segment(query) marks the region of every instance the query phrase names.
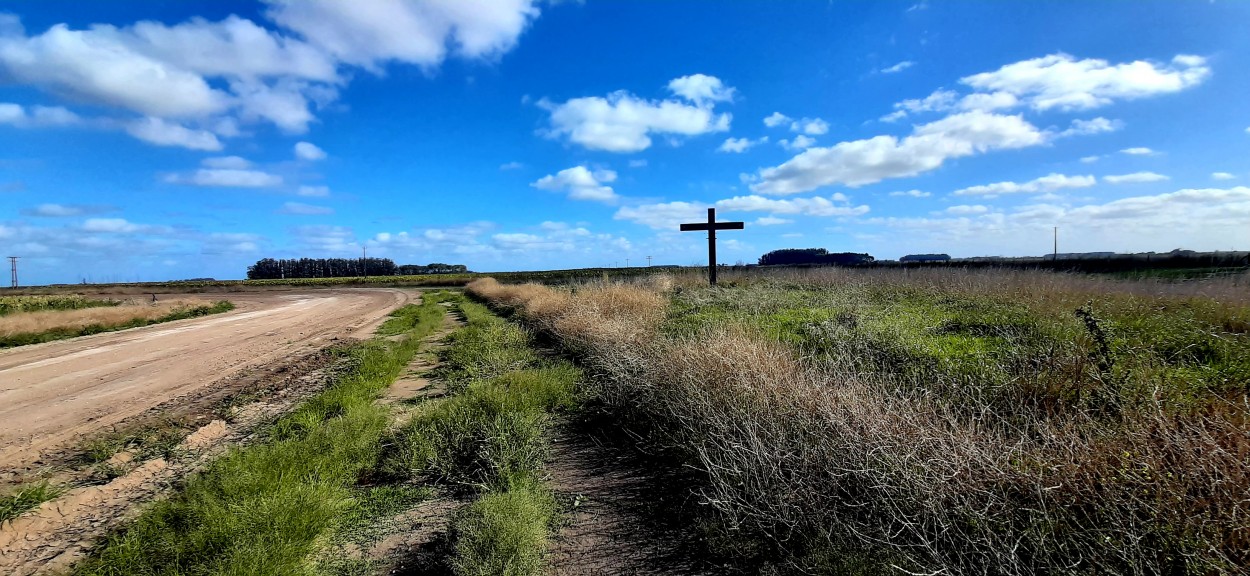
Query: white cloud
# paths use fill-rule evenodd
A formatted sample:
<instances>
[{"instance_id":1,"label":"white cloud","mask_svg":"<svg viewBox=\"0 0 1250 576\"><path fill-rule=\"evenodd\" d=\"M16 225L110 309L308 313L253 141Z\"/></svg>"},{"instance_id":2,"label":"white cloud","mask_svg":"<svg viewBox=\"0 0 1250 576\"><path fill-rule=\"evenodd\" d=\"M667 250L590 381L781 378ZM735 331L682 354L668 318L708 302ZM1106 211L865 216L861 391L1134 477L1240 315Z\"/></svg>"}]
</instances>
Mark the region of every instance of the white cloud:
<instances>
[{"instance_id":1,"label":"white cloud","mask_svg":"<svg viewBox=\"0 0 1250 576\"><path fill-rule=\"evenodd\" d=\"M1063 189L1084 188L1094 186L1097 181L1095 177L1090 175L1078 176L1071 176L1055 173L1023 183L1007 181L984 185L973 186L955 191L953 195L957 196L972 195L995 196L1007 194L1052 192Z\"/></svg>"},{"instance_id":2,"label":"white cloud","mask_svg":"<svg viewBox=\"0 0 1250 576\"><path fill-rule=\"evenodd\" d=\"M761 226L768 226L781 225L793 223L793 220L769 216L765 216L759 218L754 221L755 224Z\"/></svg>"},{"instance_id":3,"label":"white cloud","mask_svg":"<svg viewBox=\"0 0 1250 576\"><path fill-rule=\"evenodd\" d=\"M546 175L530 185L543 190L568 192L569 198L577 200L588 200L612 203L617 201L618 197L611 187L606 185L616 180L617 174L610 170L600 170L592 171L584 166L578 166L562 170L554 175Z\"/></svg>"},{"instance_id":4,"label":"white cloud","mask_svg":"<svg viewBox=\"0 0 1250 576\"><path fill-rule=\"evenodd\" d=\"M769 116L764 118L763 122L766 126L772 128L792 122L791 118L779 112L774 112ZM1246 130L1250 133L1250 127Z\"/></svg>"},{"instance_id":5,"label":"white cloud","mask_svg":"<svg viewBox=\"0 0 1250 576\"><path fill-rule=\"evenodd\" d=\"M1060 53L1006 65L995 71L972 75L961 79L961 83L985 92L1005 92L1020 98L1022 102L1037 110L1059 109L1064 111L1089 109L1107 105L1116 100L1125 100L1175 92L1197 85L1211 75L1204 58L1193 56L1179 55L1168 64L1143 61L1115 64L1099 59L1077 60L1071 56Z\"/></svg>"},{"instance_id":6,"label":"white cloud","mask_svg":"<svg viewBox=\"0 0 1250 576\"><path fill-rule=\"evenodd\" d=\"M705 203L680 201L622 207L614 214L613 219L631 221L657 230L676 231L681 223L706 220L706 208L714 207L725 212L763 212L773 215L801 215L821 217L856 216L867 213L870 209L867 205L852 206L843 194L835 194L827 198L823 197L784 199L776 199L755 195L739 196L718 201L711 205Z\"/></svg>"},{"instance_id":7,"label":"white cloud","mask_svg":"<svg viewBox=\"0 0 1250 576\"><path fill-rule=\"evenodd\" d=\"M1168 180L1168 176L1163 175L1152 172L1144 171L1129 174L1104 176L1103 181L1113 184L1130 183L1144 183Z\"/></svg>"},{"instance_id":8,"label":"white cloud","mask_svg":"<svg viewBox=\"0 0 1250 576\"><path fill-rule=\"evenodd\" d=\"M1090 155L1092 156L1087 156L1080 158L1080 162L1088 164L1096 162L1101 159L1101 155Z\"/></svg>"},{"instance_id":9,"label":"white cloud","mask_svg":"<svg viewBox=\"0 0 1250 576\"><path fill-rule=\"evenodd\" d=\"M718 152L737 153L742 153L751 147L769 141L767 136L754 140L747 138L727 138L718 148Z\"/></svg>"},{"instance_id":10,"label":"white cloud","mask_svg":"<svg viewBox=\"0 0 1250 576\"><path fill-rule=\"evenodd\" d=\"M946 208L943 212L947 214L956 215L964 215L981 214L989 212L989 208L983 205L957 205Z\"/></svg>"},{"instance_id":11,"label":"white cloud","mask_svg":"<svg viewBox=\"0 0 1250 576\"><path fill-rule=\"evenodd\" d=\"M677 231L681 223L701 221L706 221L706 211L708 207L705 203L673 202L621 207L612 217L617 220L626 220L645 225L657 230Z\"/></svg>"},{"instance_id":12,"label":"white cloud","mask_svg":"<svg viewBox=\"0 0 1250 576\"><path fill-rule=\"evenodd\" d=\"M822 217L839 216L857 216L867 213L870 209L868 205L851 206L846 197L840 194L836 194L828 198L821 197L782 199L773 199L756 195L740 196L716 202L715 207L730 212L767 212L773 214L818 216Z\"/></svg>"},{"instance_id":13,"label":"white cloud","mask_svg":"<svg viewBox=\"0 0 1250 576\"><path fill-rule=\"evenodd\" d=\"M909 99L894 104L895 111L879 119L886 122L892 122L906 117L909 113L936 112L948 111L953 109L958 99L958 93L950 90L939 89L923 99Z\"/></svg>"},{"instance_id":14,"label":"white cloud","mask_svg":"<svg viewBox=\"0 0 1250 576\"><path fill-rule=\"evenodd\" d=\"M808 135L822 135L828 132L829 126L827 122L819 118L803 118L792 122L790 129L795 132L801 132Z\"/></svg>"},{"instance_id":15,"label":"white cloud","mask_svg":"<svg viewBox=\"0 0 1250 576\"><path fill-rule=\"evenodd\" d=\"M22 105L10 103L0 103L0 124L9 124L21 128L44 127L61 127L77 124L81 121L80 117L64 107L32 106L28 112Z\"/></svg>"},{"instance_id":16,"label":"white cloud","mask_svg":"<svg viewBox=\"0 0 1250 576\"><path fill-rule=\"evenodd\" d=\"M302 160L313 161L317 161L326 158L326 153L319 147L309 142L303 141L294 144L294 153L296 157Z\"/></svg>"},{"instance_id":17,"label":"white cloud","mask_svg":"<svg viewBox=\"0 0 1250 576\"><path fill-rule=\"evenodd\" d=\"M1123 127L1123 123L1118 120L1109 120L1103 117L1098 117L1088 120L1083 120L1079 119L1073 120L1070 127L1058 134L1064 136L1089 135L1117 131Z\"/></svg>"},{"instance_id":18,"label":"white cloud","mask_svg":"<svg viewBox=\"0 0 1250 576\"><path fill-rule=\"evenodd\" d=\"M457 56L473 59L493 59L511 50L530 22L540 14L532 0L434 0L419 2L396 0L371 0L346 3L333 0L311 0L292 2L269 0L268 16L280 25L299 33L309 42L341 61L379 72L381 64L392 60L431 68L440 64L451 50Z\"/></svg>"},{"instance_id":19,"label":"white cloud","mask_svg":"<svg viewBox=\"0 0 1250 576\"><path fill-rule=\"evenodd\" d=\"M991 111L1014 108L1019 105L1019 99L1014 95L1007 92L1000 91L988 93L975 93L967 95L960 99L957 105L958 108L964 110L974 110Z\"/></svg>"},{"instance_id":20,"label":"white cloud","mask_svg":"<svg viewBox=\"0 0 1250 576\"><path fill-rule=\"evenodd\" d=\"M1151 148L1145 147L1132 147L1121 150L1120 152L1127 155L1151 156L1159 154Z\"/></svg>"},{"instance_id":21,"label":"white cloud","mask_svg":"<svg viewBox=\"0 0 1250 576\"><path fill-rule=\"evenodd\" d=\"M702 74L695 74L676 78L669 82L668 89L675 94L700 105L704 105L716 102L732 102L736 90L723 84L719 78Z\"/></svg>"},{"instance_id":22,"label":"white cloud","mask_svg":"<svg viewBox=\"0 0 1250 576\"><path fill-rule=\"evenodd\" d=\"M80 216L87 214L106 212L113 210L106 206L68 205L53 203L40 204L29 210L23 210L23 214L39 217L49 217L56 218Z\"/></svg>"},{"instance_id":23,"label":"white cloud","mask_svg":"<svg viewBox=\"0 0 1250 576\"><path fill-rule=\"evenodd\" d=\"M189 176L175 175L170 175L165 178L165 182L208 187L234 187L255 188L280 186L283 182L282 177L277 175L255 170L231 169L199 169Z\"/></svg>"},{"instance_id":24,"label":"white cloud","mask_svg":"<svg viewBox=\"0 0 1250 576\"><path fill-rule=\"evenodd\" d=\"M520 169L524 167L524 164L516 161L511 161L500 165L499 169L503 171Z\"/></svg>"},{"instance_id":25,"label":"white cloud","mask_svg":"<svg viewBox=\"0 0 1250 576\"><path fill-rule=\"evenodd\" d=\"M878 136L870 139L842 142L830 147L811 148L779 166L761 169L753 179L751 190L766 194L795 194L826 186L839 184L853 187L877 182L887 178L913 176L939 167L948 159L968 156L993 150L1021 148L1043 144L1047 136L1020 116L996 115L978 111L962 112L928 124L915 127L912 134L900 140L893 136Z\"/></svg>"},{"instance_id":26,"label":"white cloud","mask_svg":"<svg viewBox=\"0 0 1250 576\"><path fill-rule=\"evenodd\" d=\"M803 150L811 147L816 143L815 139L809 137L804 134L797 135L793 140L782 139L777 142L782 148L793 151L798 150Z\"/></svg>"},{"instance_id":27,"label":"white cloud","mask_svg":"<svg viewBox=\"0 0 1250 576\"><path fill-rule=\"evenodd\" d=\"M905 60L891 66L879 70L880 73L885 74L892 74L900 72L913 66L914 62Z\"/></svg>"},{"instance_id":28,"label":"white cloud","mask_svg":"<svg viewBox=\"0 0 1250 576\"><path fill-rule=\"evenodd\" d=\"M127 124L125 129L131 135L146 142L161 146L176 146L195 150L214 151L222 150L223 146L216 136L210 132L193 129L155 117L148 118L133 121Z\"/></svg>"},{"instance_id":29,"label":"white cloud","mask_svg":"<svg viewBox=\"0 0 1250 576\"><path fill-rule=\"evenodd\" d=\"M1215 172L1211 174L1212 179L1217 180L1231 180L1236 178L1236 175L1226 172Z\"/></svg>"},{"instance_id":30,"label":"white cloud","mask_svg":"<svg viewBox=\"0 0 1250 576\"><path fill-rule=\"evenodd\" d=\"M903 191L898 191L890 192L888 196L897 197L908 197L921 198L930 197L932 193L914 189L913 190Z\"/></svg>"},{"instance_id":31,"label":"white cloud","mask_svg":"<svg viewBox=\"0 0 1250 576\"><path fill-rule=\"evenodd\" d=\"M113 233L124 234L144 231L148 227L130 222L121 218L90 218L85 220L82 226L82 230L89 232Z\"/></svg>"},{"instance_id":32,"label":"white cloud","mask_svg":"<svg viewBox=\"0 0 1250 576\"><path fill-rule=\"evenodd\" d=\"M225 156L223 157L212 157L203 159L201 163L205 168L228 169L245 169L250 167L252 163L244 158L237 156Z\"/></svg>"},{"instance_id":33,"label":"white cloud","mask_svg":"<svg viewBox=\"0 0 1250 576\"><path fill-rule=\"evenodd\" d=\"M543 133L548 137L555 138L564 136L573 142L589 149L617 152L636 152L649 148L652 143L651 134L691 136L728 130L732 116L728 113L716 114L709 104L691 104L678 100L651 101L639 98L625 91L617 91L605 97L590 97L576 98L560 104L542 100L537 104L550 112L550 128Z\"/></svg>"},{"instance_id":34,"label":"white cloud","mask_svg":"<svg viewBox=\"0 0 1250 576\"><path fill-rule=\"evenodd\" d=\"M285 202L278 211L280 214L293 215L327 215L335 213L332 208L296 202Z\"/></svg>"},{"instance_id":35,"label":"white cloud","mask_svg":"<svg viewBox=\"0 0 1250 576\"><path fill-rule=\"evenodd\" d=\"M301 185L297 191L297 195L305 197L326 197L330 196L330 188L327 186L315 186Z\"/></svg>"}]
</instances>

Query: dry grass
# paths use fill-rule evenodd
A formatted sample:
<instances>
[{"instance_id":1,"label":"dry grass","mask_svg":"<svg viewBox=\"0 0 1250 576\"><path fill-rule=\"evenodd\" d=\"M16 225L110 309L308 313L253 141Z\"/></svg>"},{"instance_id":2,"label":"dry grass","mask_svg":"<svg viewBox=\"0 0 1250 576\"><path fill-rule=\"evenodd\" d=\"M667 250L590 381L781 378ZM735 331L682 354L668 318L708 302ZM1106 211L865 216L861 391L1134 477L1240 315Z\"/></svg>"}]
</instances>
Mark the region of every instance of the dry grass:
<instances>
[{"instance_id":1,"label":"dry grass","mask_svg":"<svg viewBox=\"0 0 1250 576\"><path fill-rule=\"evenodd\" d=\"M599 396L620 421L704 472L703 499L738 533L764 535L786 550L815 541L875 549L909 571L1005 574L1073 573L1180 574L1246 573L1250 562L1250 436L1246 425L1247 388L1193 410L1178 411L1149 400L1110 414L1073 405L1063 410L1047 409L1013 395L1013 407L967 395L952 396L901 388L897 378L835 354L814 355L733 325L677 335L661 331L669 303L662 290L695 291L701 279L693 275L636 286L605 283L558 290L537 285L506 286L489 279L470 283L470 294L512 311L577 354L598 376ZM1250 305L1245 277L1201 283L1127 282L1087 276L1010 271L849 271L825 269L770 276L724 273L724 284L741 287L761 282L810 290L935 290L954 296L1010 298L1041 310L1064 314L1100 296L1128 319L1151 318L1178 307L1192 318L1238 330ZM1060 373L1056 378L1097 379L1085 369ZM1084 342L1055 354L1075 354L1094 344Z\"/></svg>"},{"instance_id":2,"label":"dry grass","mask_svg":"<svg viewBox=\"0 0 1250 576\"><path fill-rule=\"evenodd\" d=\"M190 299L173 299L152 303L135 300L126 301L117 306L89 308L73 310L53 310L10 314L0 318L0 337L10 336L18 334L43 332L58 329L76 329L94 325L108 325L123 324L135 319L154 320L168 315L176 311L212 303L207 301Z\"/></svg>"}]
</instances>

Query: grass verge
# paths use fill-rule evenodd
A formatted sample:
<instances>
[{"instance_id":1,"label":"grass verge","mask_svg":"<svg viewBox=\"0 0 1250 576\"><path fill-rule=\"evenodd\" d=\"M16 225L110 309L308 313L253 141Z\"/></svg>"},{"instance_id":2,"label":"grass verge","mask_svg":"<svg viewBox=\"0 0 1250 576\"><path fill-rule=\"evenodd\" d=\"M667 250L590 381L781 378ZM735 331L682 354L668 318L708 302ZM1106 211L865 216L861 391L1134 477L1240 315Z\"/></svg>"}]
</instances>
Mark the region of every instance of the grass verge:
<instances>
[{"instance_id":1,"label":"grass verge","mask_svg":"<svg viewBox=\"0 0 1250 576\"><path fill-rule=\"evenodd\" d=\"M83 326L59 327L37 332L24 332L0 336L0 348L6 348L40 343L126 329L226 312L235 309L234 303L223 300L210 305L196 306L174 310L168 314L155 318L136 317L122 322L108 323L94 323Z\"/></svg>"},{"instance_id":2,"label":"grass verge","mask_svg":"<svg viewBox=\"0 0 1250 576\"><path fill-rule=\"evenodd\" d=\"M353 487L360 476L376 465L390 417L387 409L374 403L377 394L390 384L417 351L422 338L437 328L442 314L441 295L431 293L420 306L428 311L414 313L412 305L394 314L389 329L405 336L396 340L377 338L341 352L348 368L329 387L274 424L264 442L234 449L188 481L177 494L146 509L136 521L111 537L99 551L76 569L76 574L105 575L138 574L296 574L309 572L310 558L336 526L358 506Z\"/></svg>"},{"instance_id":3,"label":"grass verge","mask_svg":"<svg viewBox=\"0 0 1250 576\"><path fill-rule=\"evenodd\" d=\"M479 304L461 301L456 305L468 325L450 338L450 345L444 350L441 374L451 382L455 395L431 404L399 430L385 466L392 475L424 478L481 495L453 518L450 531L453 571L460 575L497 575L520 576L541 573L550 529L557 514L554 496L543 484L542 469L549 445L552 417L556 412L570 408L576 404L575 386L582 374L568 363L543 364L530 348L527 335L518 326L504 321Z\"/></svg>"}]
</instances>

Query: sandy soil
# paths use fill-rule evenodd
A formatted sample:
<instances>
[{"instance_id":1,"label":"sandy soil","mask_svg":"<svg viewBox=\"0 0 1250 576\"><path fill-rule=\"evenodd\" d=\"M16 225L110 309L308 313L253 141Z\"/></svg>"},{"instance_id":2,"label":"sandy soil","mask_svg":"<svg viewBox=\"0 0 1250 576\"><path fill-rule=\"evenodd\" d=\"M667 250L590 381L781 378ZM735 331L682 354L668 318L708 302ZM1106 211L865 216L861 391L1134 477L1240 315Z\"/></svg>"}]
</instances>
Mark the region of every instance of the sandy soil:
<instances>
[{"instance_id":1,"label":"sandy soil","mask_svg":"<svg viewBox=\"0 0 1250 576\"><path fill-rule=\"evenodd\" d=\"M82 437L99 432L158 405L198 393L249 369L306 354L341 338L367 338L391 310L416 298L416 291L394 289L345 289L298 292L231 293L228 297L238 308L223 314L0 351L0 471L29 467L39 462L42 453L71 445ZM179 298L221 299L220 295L175 295Z\"/></svg>"}]
</instances>

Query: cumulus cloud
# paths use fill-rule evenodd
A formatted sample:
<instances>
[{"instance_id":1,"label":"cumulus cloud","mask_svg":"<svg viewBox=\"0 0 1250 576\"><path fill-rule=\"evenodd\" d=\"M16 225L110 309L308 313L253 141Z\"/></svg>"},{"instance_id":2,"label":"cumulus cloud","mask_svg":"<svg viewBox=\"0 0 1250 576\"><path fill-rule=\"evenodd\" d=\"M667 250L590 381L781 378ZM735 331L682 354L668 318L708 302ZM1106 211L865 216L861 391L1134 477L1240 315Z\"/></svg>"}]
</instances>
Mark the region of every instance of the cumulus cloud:
<instances>
[{"instance_id":1,"label":"cumulus cloud","mask_svg":"<svg viewBox=\"0 0 1250 576\"><path fill-rule=\"evenodd\" d=\"M146 142L160 146L170 146L187 148L192 150L217 151L222 149L223 145L213 133L203 130L190 129L182 125L154 117L148 117L143 119L130 122L126 125L126 131L131 135Z\"/></svg>"},{"instance_id":2,"label":"cumulus cloud","mask_svg":"<svg viewBox=\"0 0 1250 576\"><path fill-rule=\"evenodd\" d=\"M24 107L18 104L8 103L0 103L0 124L9 124L20 128L43 127L57 127L74 125L80 123L81 119L78 115L63 107L32 106L29 111Z\"/></svg>"},{"instance_id":3,"label":"cumulus cloud","mask_svg":"<svg viewBox=\"0 0 1250 576\"><path fill-rule=\"evenodd\" d=\"M589 149L613 152L636 152L649 148L652 143L651 135L693 136L709 133L728 131L732 116L727 113L715 113L710 101L704 100L690 102L674 99L658 101L643 99L624 91L616 91L604 97L589 97L575 98L563 103L554 103L543 99L537 104L550 113L550 127L542 133L551 138L567 137L571 142ZM689 91L695 90L683 84L682 88Z\"/></svg>"},{"instance_id":4,"label":"cumulus cloud","mask_svg":"<svg viewBox=\"0 0 1250 576\"><path fill-rule=\"evenodd\" d=\"M95 24L79 30L59 23L41 33L28 34L17 17L5 15L0 26L0 76L67 100L112 108L196 132L197 138L169 134L170 130L144 124L124 125L131 120L123 118L118 124L137 137L158 145L186 145L195 149L219 149L204 134L232 137L243 134L239 123L268 122L289 133L303 133L315 119L313 110L331 103L351 77L339 71L346 64L381 73L384 62L402 62L433 69L451 54L466 59L493 59L512 48L539 11L532 0L436 0L421 2L402 0L367 0L350 4L321 0L294 2L273 0L264 14L299 37L233 15L216 22L197 17L175 25L145 20L129 26Z\"/></svg>"},{"instance_id":5,"label":"cumulus cloud","mask_svg":"<svg viewBox=\"0 0 1250 576\"><path fill-rule=\"evenodd\" d=\"M1226 172L1215 172L1211 174L1212 179L1217 180L1231 180L1236 178L1236 175Z\"/></svg>"},{"instance_id":6,"label":"cumulus cloud","mask_svg":"<svg viewBox=\"0 0 1250 576\"><path fill-rule=\"evenodd\" d=\"M829 129L828 123L822 119L818 118L802 118L791 123L790 129L795 132L799 132L809 135L822 135L827 133Z\"/></svg>"},{"instance_id":7,"label":"cumulus cloud","mask_svg":"<svg viewBox=\"0 0 1250 576\"><path fill-rule=\"evenodd\" d=\"M1097 181L1093 175L1071 176L1056 173L1052 173L1028 182L1020 183L1006 181L985 185L972 186L955 191L953 196L978 195L991 197L1005 194L1036 193L1052 192L1063 189L1084 188L1094 186Z\"/></svg>"},{"instance_id":8,"label":"cumulus cloud","mask_svg":"<svg viewBox=\"0 0 1250 576\"><path fill-rule=\"evenodd\" d=\"M532 183L533 187L544 190L562 192L566 192L569 198L577 200L588 200L612 203L618 201L618 196L611 187L606 184L616 180L617 174L610 170L598 170L592 171L583 165L562 170L554 175L547 175Z\"/></svg>"},{"instance_id":9,"label":"cumulus cloud","mask_svg":"<svg viewBox=\"0 0 1250 576\"><path fill-rule=\"evenodd\" d=\"M1080 162L1088 164L1096 162L1102 158L1098 155L1091 155L1080 158Z\"/></svg>"},{"instance_id":10,"label":"cumulus cloud","mask_svg":"<svg viewBox=\"0 0 1250 576\"><path fill-rule=\"evenodd\" d=\"M675 94L700 105L718 102L729 102L733 100L736 89L726 86L719 78L702 74L694 74L676 78L669 82L668 89Z\"/></svg>"},{"instance_id":11,"label":"cumulus cloud","mask_svg":"<svg viewBox=\"0 0 1250 576\"><path fill-rule=\"evenodd\" d=\"M915 62L904 60L893 65L879 70L880 73L885 74L892 74L900 72L913 66Z\"/></svg>"},{"instance_id":12,"label":"cumulus cloud","mask_svg":"<svg viewBox=\"0 0 1250 576\"><path fill-rule=\"evenodd\" d=\"M747 138L728 138L716 149L720 152L733 153L741 153L754 146L769 141L767 136L754 140Z\"/></svg>"},{"instance_id":13,"label":"cumulus cloud","mask_svg":"<svg viewBox=\"0 0 1250 576\"><path fill-rule=\"evenodd\" d=\"M1059 133L1059 136L1068 136L1089 135L1112 132L1119 130L1123 128L1123 122L1116 120L1111 120L1101 117L1097 117L1089 120L1083 120L1079 119L1073 120L1069 128Z\"/></svg>"},{"instance_id":14,"label":"cumulus cloud","mask_svg":"<svg viewBox=\"0 0 1250 576\"><path fill-rule=\"evenodd\" d=\"M1168 180L1168 176L1147 171L1143 171L1129 174L1119 175L1104 176L1103 180L1111 184L1132 183L1144 183Z\"/></svg>"},{"instance_id":15,"label":"cumulus cloud","mask_svg":"<svg viewBox=\"0 0 1250 576\"><path fill-rule=\"evenodd\" d=\"M943 212L947 214L956 215L964 215L981 214L989 212L989 208L983 205L957 205L946 208Z\"/></svg>"},{"instance_id":16,"label":"cumulus cloud","mask_svg":"<svg viewBox=\"0 0 1250 576\"><path fill-rule=\"evenodd\" d=\"M769 128L780 126L792 122L791 118L779 112L775 112L763 119L763 123ZM1250 133L1250 127L1246 130Z\"/></svg>"},{"instance_id":17,"label":"cumulus cloud","mask_svg":"<svg viewBox=\"0 0 1250 576\"><path fill-rule=\"evenodd\" d=\"M511 50L531 21L540 14L532 0L434 0L421 2L400 0L373 0L345 3L334 0L312 0L293 2L269 0L268 16L280 25L300 34L311 44L340 61L378 71L384 62L395 61L431 68L440 64L450 54L469 59L493 59Z\"/></svg>"},{"instance_id":18,"label":"cumulus cloud","mask_svg":"<svg viewBox=\"0 0 1250 576\"><path fill-rule=\"evenodd\" d=\"M737 196L710 204L680 201L621 207L614 215L614 219L630 221L659 230L677 230L680 224L705 219L707 208L714 207L725 212L764 212L773 216L782 215L799 215L821 217L859 216L868 212L870 208L866 205L854 206L849 203L849 199L840 193L827 197L776 199L755 195Z\"/></svg>"},{"instance_id":19,"label":"cumulus cloud","mask_svg":"<svg viewBox=\"0 0 1250 576\"><path fill-rule=\"evenodd\" d=\"M914 189L913 190L903 191L894 191L889 193L889 196L896 197L908 197L921 198L930 197L932 193Z\"/></svg>"},{"instance_id":20,"label":"cumulus cloud","mask_svg":"<svg viewBox=\"0 0 1250 576\"><path fill-rule=\"evenodd\" d=\"M1066 111L1091 109L1107 105L1117 100L1127 100L1180 91L1199 84L1211 74L1204 58L1180 54L1167 64L1141 60L1118 64L1099 59L1077 59L1069 55L1060 53L1006 65L995 71L972 75L961 79L961 83L984 92L1004 92L1017 97L1026 105L1040 111L1055 109Z\"/></svg>"},{"instance_id":21,"label":"cumulus cloud","mask_svg":"<svg viewBox=\"0 0 1250 576\"><path fill-rule=\"evenodd\" d=\"M196 171L190 175L171 174L165 178L165 182L206 187L231 187L254 188L273 187L281 185L283 181L281 176L257 170L204 168Z\"/></svg>"},{"instance_id":22,"label":"cumulus cloud","mask_svg":"<svg viewBox=\"0 0 1250 576\"><path fill-rule=\"evenodd\" d=\"M296 202L285 202L277 212L281 214L292 215L327 215L335 213L332 208Z\"/></svg>"},{"instance_id":23,"label":"cumulus cloud","mask_svg":"<svg viewBox=\"0 0 1250 576\"><path fill-rule=\"evenodd\" d=\"M147 225L134 223L122 218L87 218L80 227L82 231L94 233L123 234L145 233L150 234L166 234L172 232L170 228L165 226Z\"/></svg>"},{"instance_id":24,"label":"cumulus cloud","mask_svg":"<svg viewBox=\"0 0 1250 576\"><path fill-rule=\"evenodd\" d=\"M225 156L223 157L214 157L206 158L200 162L205 168L228 169L244 169L249 168L253 163L239 156Z\"/></svg>"},{"instance_id":25,"label":"cumulus cloud","mask_svg":"<svg viewBox=\"0 0 1250 576\"><path fill-rule=\"evenodd\" d=\"M1122 149L1120 152L1127 155L1148 156L1158 155L1158 152L1148 147L1132 147L1130 148Z\"/></svg>"},{"instance_id":26,"label":"cumulus cloud","mask_svg":"<svg viewBox=\"0 0 1250 576\"><path fill-rule=\"evenodd\" d=\"M911 176L935 169L949 159L968 156L993 150L1021 148L1045 143L1046 135L1020 116L997 115L979 111L972 111L956 114L934 122L914 127L912 134L900 140L893 136L879 136L868 139L843 142L828 147L810 148L779 166L761 169L751 180L751 189L758 193L779 195L801 193L825 186L840 184L853 187L877 182L884 179Z\"/></svg>"},{"instance_id":27,"label":"cumulus cloud","mask_svg":"<svg viewBox=\"0 0 1250 576\"><path fill-rule=\"evenodd\" d=\"M806 149L812 147L816 142L814 139L802 134L800 134L791 139L783 139L778 141L778 143L782 148L793 151Z\"/></svg>"},{"instance_id":28,"label":"cumulus cloud","mask_svg":"<svg viewBox=\"0 0 1250 576\"><path fill-rule=\"evenodd\" d=\"M766 216L755 219L754 224L761 226L768 226L781 225L793 223L793 220L770 216Z\"/></svg>"},{"instance_id":29,"label":"cumulus cloud","mask_svg":"<svg viewBox=\"0 0 1250 576\"><path fill-rule=\"evenodd\" d=\"M1181 91L1200 84L1210 75L1210 69L1202 56L1177 55L1169 64L1142 60L1117 64L1098 59L1079 59L1060 53L1008 64L995 71L971 75L960 79L961 84L972 89L972 93L961 96L955 90L939 89L923 99L910 99L893 104L894 111L881 117L881 121L892 122L916 113L933 112L1007 110L1023 106L1037 111L1056 110L1064 111L1087 110L1108 105L1116 101L1142 98ZM1085 134L1080 127L1074 126L1067 135Z\"/></svg>"},{"instance_id":30,"label":"cumulus cloud","mask_svg":"<svg viewBox=\"0 0 1250 576\"><path fill-rule=\"evenodd\" d=\"M309 142L302 141L294 144L294 152L296 157L302 160L315 161L324 159L327 155L321 148Z\"/></svg>"}]
</instances>

